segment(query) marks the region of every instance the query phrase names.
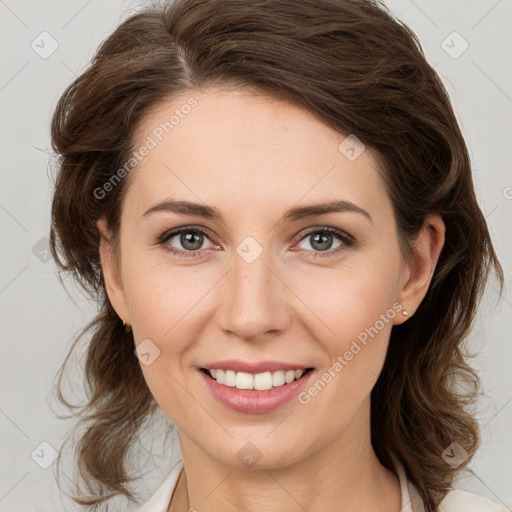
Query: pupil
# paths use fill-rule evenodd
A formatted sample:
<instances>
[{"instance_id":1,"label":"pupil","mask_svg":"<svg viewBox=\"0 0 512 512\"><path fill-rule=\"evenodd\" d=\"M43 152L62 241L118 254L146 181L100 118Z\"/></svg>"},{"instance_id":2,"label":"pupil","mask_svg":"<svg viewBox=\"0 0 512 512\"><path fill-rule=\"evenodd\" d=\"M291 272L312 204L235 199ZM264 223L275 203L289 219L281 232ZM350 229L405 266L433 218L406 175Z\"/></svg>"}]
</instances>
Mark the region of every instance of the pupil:
<instances>
[{"instance_id":1,"label":"pupil","mask_svg":"<svg viewBox=\"0 0 512 512\"><path fill-rule=\"evenodd\" d=\"M320 240L319 244L321 245L316 247L316 248L321 251L329 249L331 244L332 239L332 235L323 233L319 234L318 233L313 236L313 242L312 244L315 248L315 244Z\"/></svg>"}]
</instances>

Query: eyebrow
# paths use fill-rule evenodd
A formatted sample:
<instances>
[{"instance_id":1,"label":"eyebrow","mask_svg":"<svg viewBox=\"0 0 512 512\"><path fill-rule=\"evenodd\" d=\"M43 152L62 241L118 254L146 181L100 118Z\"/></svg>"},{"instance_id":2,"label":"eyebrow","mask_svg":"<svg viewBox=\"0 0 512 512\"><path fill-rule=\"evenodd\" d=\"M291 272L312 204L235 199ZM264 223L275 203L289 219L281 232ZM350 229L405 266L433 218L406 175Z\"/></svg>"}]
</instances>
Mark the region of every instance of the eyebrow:
<instances>
[{"instance_id":1,"label":"eyebrow","mask_svg":"<svg viewBox=\"0 0 512 512\"><path fill-rule=\"evenodd\" d=\"M289 222L330 213L351 212L362 214L373 224L372 218L368 212L351 202L344 200L335 200L328 202L298 207L294 207L288 210L281 218L279 222ZM224 223L223 217L221 213L217 208L203 204L184 201L164 200L148 209L142 216L142 218L157 212L170 212L185 215L193 215L209 219L214 219Z\"/></svg>"}]
</instances>

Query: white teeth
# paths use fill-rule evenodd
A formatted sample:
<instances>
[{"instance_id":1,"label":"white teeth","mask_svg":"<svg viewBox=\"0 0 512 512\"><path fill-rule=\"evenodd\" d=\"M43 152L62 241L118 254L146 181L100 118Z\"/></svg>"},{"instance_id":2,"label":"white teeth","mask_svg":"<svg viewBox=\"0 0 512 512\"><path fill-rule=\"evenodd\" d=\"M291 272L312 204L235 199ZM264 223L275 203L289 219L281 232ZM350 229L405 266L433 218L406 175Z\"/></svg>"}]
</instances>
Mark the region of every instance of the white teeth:
<instances>
[{"instance_id":1,"label":"white teeth","mask_svg":"<svg viewBox=\"0 0 512 512\"><path fill-rule=\"evenodd\" d=\"M249 390L253 389L253 377L251 374L243 372L236 372L236 382L235 386L239 389L245 389Z\"/></svg>"},{"instance_id":2,"label":"white teeth","mask_svg":"<svg viewBox=\"0 0 512 512\"><path fill-rule=\"evenodd\" d=\"M285 374L285 382L287 383L291 383L295 378L295 371L293 370L287 370Z\"/></svg>"},{"instance_id":3,"label":"white teeth","mask_svg":"<svg viewBox=\"0 0 512 512\"><path fill-rule=\"evenodd\" d=\"M227 370L224 375L224 385L231 387L235 387L236 376L235 372L231 370Z\"/></svg>"},{"instance_id":4,"label":"white teeth","mask_svg":"<svg viewBox=\"0 0 512 512\"><path fill-rule=\"evenodd\" d=\"M270 372L263 372L265 373L255 374L253 382L253 389L258 390L258 391L271 389L273 384L272 373Z\"/></svg>"},{"instance_id":5,"label":"white teeth","mask_svg":"<svg viewBox=\"0 0 512 512\"><path fill-rule=\"evenodd\" d=\"M214 369L210 369L208 373L219 383L231 387L235 387L242 390L254 390L261 391L270 389L274 387L278 387L292 382L298 379L304 374L304 370L290 370L286 371L282 370L271 372L269 371L253 375L245 372L237 372L230 370Z\"/></svg>"},{"instance_id":6,"label":"white teeth","mask_svg":"<svg viewBox=\"0 0 512 512\"><path fill-rule=\"evenodd\" d=\"M273 387L277 387L281 386L285 384L285 376L284 371L277 371L272 374L272 385Z\"/></svg>"}]
</instances>

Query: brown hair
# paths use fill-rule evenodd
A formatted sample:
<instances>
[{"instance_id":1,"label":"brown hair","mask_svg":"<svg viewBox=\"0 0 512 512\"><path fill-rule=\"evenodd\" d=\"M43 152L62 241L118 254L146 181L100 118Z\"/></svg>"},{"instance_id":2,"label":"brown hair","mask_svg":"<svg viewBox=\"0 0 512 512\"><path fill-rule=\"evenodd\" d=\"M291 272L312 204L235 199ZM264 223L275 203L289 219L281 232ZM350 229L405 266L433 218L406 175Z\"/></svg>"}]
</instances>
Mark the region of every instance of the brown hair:
<instances>
[{"instance_id":1,"label":"brown hair","mask_svg":"<svg viewBox=\"0 0 512 512\"><path fill-rule=\"evenodd\" d=\"M84 362L89 401L79 409L87 428L77 444L78 469L91 495L73 498L96 509L110 497L120 494L132 499L125 462L136 432L157 408L142 375L131 333L126 333L106 294L99 258L100 235L95 222L104 215L115 243L118 235L123 194L130 182L130 175L99 200L96 193L131 156L134 131L151 108L181 92L213 86L251 87L303 107L340 132L354 134L377 154L394 208L399 236L406 255L429 212L441 215L446 225L446 241L426 297L412 318L392 330L387 358L371 397L371 442L381 462L392 470L392 458L398 459L421 494L427 512L434 512L457 472L467 465L477 448L479 440L477 422L468 409L478 395L479 378L467 363L463 341L468 336L488 273L493 267L503 287L503 274L474 192L468 151L443 84L425 58L414 32L388 14L386 7L370 0L180 0L160 6L149 6L122 23L100 47L89 68L68 87L58 102L52 122L53 147L60 159L52 207L51 251L59 266L73 275L100 307L100 312L75 341L69 354L85 331L93 331ZM443 460L441 453L453 442L458 442L469 456L456 470ZM61 378L67 357L59 373L58 399L73 409L61 394Z\"/></svg>"}]
</instances>

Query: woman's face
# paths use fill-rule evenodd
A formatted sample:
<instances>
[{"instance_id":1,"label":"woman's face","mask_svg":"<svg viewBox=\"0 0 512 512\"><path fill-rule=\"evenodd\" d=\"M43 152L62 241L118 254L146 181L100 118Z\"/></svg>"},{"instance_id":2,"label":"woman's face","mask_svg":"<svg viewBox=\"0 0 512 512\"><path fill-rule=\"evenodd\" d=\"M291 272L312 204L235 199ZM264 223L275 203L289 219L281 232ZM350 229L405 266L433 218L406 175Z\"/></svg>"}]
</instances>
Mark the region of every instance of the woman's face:
<instances>
[{"instance_id":1,"label":"woman's face","mask_svg":"<svg viewBox=\"0 0 512 512\"><path fill-rule=\"evenodd\" d=\"M258 459L258 467L277 467L291 464L337 443L344 447L369 430L369 395L382 368L392 325L403 321L402 305L412 313L421 299L412 292L413 271L401 256L391 203L371 153L351 137L340 146L345 137L294 105L247 92L214 90L191 91L162 104L143 120L136 134L135 149L148 148L138 167L132 170L121 216L120 271L108 273L108 294L119 315L131 325L143 374L157 403L179 430L181 441L220 462L238 467ZM242 363L265 363L253 372L262 388L275 381L276 387L268 391L244 390L214 382L201 368L244 369ZM313 368L294 384L279 385L281 373L265 374L280 369ZM307 208L337 202L338 207L322 214ZM172 211L169 201L197 205ZM248 375L234 376L242 388ZM217 361L234 360L234 366ZM214 209L218 216L203 214ZM186 227L182 234L172 232Z\"/></svg>"}]
</instances>

